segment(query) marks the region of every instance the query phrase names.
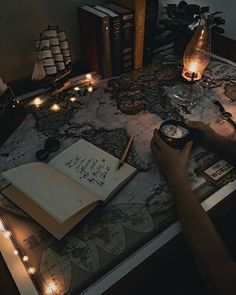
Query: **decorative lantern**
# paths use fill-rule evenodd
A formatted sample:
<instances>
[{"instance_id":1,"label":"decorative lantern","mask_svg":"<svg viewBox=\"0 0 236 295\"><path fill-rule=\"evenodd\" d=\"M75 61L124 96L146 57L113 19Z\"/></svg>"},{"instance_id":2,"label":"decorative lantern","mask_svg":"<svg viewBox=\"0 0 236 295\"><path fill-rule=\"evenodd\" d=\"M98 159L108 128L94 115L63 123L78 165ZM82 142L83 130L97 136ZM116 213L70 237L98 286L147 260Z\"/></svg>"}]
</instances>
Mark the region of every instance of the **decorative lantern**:
<instances>
[{"instance_id":1,"label":"decorative lantern","mask_svg":"<svg viewBox=\"0 0 236 295\"><path fill-rule=\"evenodd\" d=\"M199 24L192 38L186 48L183 58L183 63L184 67L183 69L182 76L188 81L196 81L201 79L204 70L207 66L209 62L211 53L211 22L212 22L211 18L206 19L205 17L202 17L199 22Z\"/></svg>"}]
</instances>

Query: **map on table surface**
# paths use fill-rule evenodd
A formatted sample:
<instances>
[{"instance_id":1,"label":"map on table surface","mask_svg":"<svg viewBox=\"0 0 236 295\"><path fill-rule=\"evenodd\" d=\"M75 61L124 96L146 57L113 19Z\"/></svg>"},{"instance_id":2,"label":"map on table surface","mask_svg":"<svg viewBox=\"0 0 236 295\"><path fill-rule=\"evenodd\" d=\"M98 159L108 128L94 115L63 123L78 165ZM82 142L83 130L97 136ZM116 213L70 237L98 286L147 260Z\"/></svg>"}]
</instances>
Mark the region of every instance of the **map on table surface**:
<instances>
[{"instance_id":1,"label":"map on table surface","mask_svg":"<svg viewBox=\"0 0 236 295\"><path fill-rule=\"evenodd\" d=\"M36 161L35 152L43 147L46 138L53 136L59 138L61 145L60 150L50 155L48 161L82 137L86 140L119 158L130 136L134 138L127 162L138 169L137 175L105 206L95 210L59 242L23 212L16 207L2 195L0 199L1 213L12 232L15 240L22 252L29 257L30 264L35 267L34 281L43 294L53 281L52 294L71 294L87 287L92 282L117 264L135 249L169 226L176 218L174 204L168 184L153 160L150 149L150 143L154 129L159 127L163 120L172 118L200 120L211 125L216 131L232 139L236 131L229 123L221 119L219 110L213 101L217 99L223 103L227 111L231 112L236 120L236 71L233 66L213 59L206 70L200 83L204 90L204 96L197 101L190 111L176 108L167 95L169 89L181 79L181 63L169 53L155 58L152 64L140 70L113 79L97 81L93 93L79 97L77 102L69 101L74 90L68 90L57 97L50 98L38 109L34 109L20 126L0 149L0 172L29 162ZM189 170L189 179L199 198L203 199L216 191L217 187L196 174L194 170L216 156L199 147L194 147L191 158ZM60 111L52 112L48 106L57 102L60 106ZM0 176L0 190L9 184Z\"/></svg>"}]
</instances>

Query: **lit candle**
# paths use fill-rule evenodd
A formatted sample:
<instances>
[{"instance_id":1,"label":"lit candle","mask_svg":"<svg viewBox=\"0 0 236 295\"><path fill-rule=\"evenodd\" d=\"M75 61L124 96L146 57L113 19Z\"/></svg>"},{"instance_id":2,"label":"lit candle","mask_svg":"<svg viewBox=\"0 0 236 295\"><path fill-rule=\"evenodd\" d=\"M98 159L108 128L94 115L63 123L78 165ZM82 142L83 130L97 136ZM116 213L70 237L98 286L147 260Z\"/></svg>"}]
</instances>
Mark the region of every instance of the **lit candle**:
<instances>
[{"instance_id":1,"label":"lit candle","mask_svg":"<svg viewBox=\"0 0 236 295\"><path fill-rule=\"evenodd\" d=\"M76 97L71 97L70 100L72 102L76 101Z\"/></svg>"},{"instance_id":2,"label":"lit candle","mask_svg":"<svg viewBox=\"0 0 236 295\"><path fill-rule=\"evenodd\" d=\"M60 110L60 108L58 104L53 104L51 108L51 110L56 112Z\"/></svg>"},{"instance_id":3,"label":"lit candle","mask_svg":"<svg viewBox=\"0 0 236 295\"><path fill-rule=\"evenodd\" d=\"M74 91L79 91L80 89L77 85L75 88L74 86Z\"/></svg>"},{"instance_id":4,"label":"lit candle","mask_svg":"<svg viewBox=\"0 0 236 295\"><path fill-rule=\"evenodd\" d=\"M38 109L39 107L43 102L43 101L40 97L36 97L33 102L34 106L35 105Z\"/></svg>"}]
</instances>

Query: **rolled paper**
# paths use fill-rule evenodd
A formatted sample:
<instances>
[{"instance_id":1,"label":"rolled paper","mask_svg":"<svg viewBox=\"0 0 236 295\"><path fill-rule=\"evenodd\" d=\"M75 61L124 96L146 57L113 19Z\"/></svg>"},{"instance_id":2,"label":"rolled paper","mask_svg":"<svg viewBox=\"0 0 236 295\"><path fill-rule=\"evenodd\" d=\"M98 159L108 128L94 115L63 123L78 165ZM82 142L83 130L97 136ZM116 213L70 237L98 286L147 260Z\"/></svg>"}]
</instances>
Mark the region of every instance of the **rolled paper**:
<instances>
[{"instance_id":1,"label":"rolled paper","mask_svg":"<svg viewBox=\"0 0 236 295\"><path fill-rule=\"evenodd\" d=\"M56 66L52 66L48 67L44 67L45 71L47 75L53 75L57 73L57 69Z\"/></svg>"},{"instance_id":2,"label":"rolled paper","mask_svg":"<svg viewBox=\"0 0 236 295\"><path fill-rule=\"evenodd\" d=\"M55 66L54 59L52 58L45 58L47 59L43 59L43 62L42 60L44 67L47 66Z\"/></svg>"},{"instance_id":3,"label":"rolled paper","mask_svg":"<svg viewBox=\"0 0 236 295\"><path fill-rule=\"evenodd\" d=\"M58 46L52 46L50 47L51 49L52 54L57 54L61 53L61 49L60 46L56 45Z\"/></svg>"},{"instance_id":4,"label":"rolled paper","mask_svg":"<svg viewBox=\"0 0 236 295\"><path fill-rule=\"evenodd\" d=\"M52 37L54 38L49 38L50 47L51 46L57 46L61 43L59 43L59 38L57 37Z\"/></svg>"},{"instance_id":5,"label":"rolled paper","mask_svg":"<svg viewBox=\"0 0 236 295\"><path fill-rule=\"evenodd\" d=\"M57 62L64 61L63 54L54 54L53 57L56 63Z\"/></svg>"}]
</instances>

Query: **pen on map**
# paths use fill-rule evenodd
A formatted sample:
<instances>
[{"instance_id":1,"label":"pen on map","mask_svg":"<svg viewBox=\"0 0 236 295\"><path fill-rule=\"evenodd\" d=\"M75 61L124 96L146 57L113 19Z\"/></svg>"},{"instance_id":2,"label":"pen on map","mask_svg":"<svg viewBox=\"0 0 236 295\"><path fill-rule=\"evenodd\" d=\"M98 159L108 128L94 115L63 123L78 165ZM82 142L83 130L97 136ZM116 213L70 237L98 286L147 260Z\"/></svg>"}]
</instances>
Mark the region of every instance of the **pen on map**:
<instances>
[{"instance_id":1,"label":"pen on map","mask_svg":"<svg viewBox=\"0 0 236 295\"><path fill-rule=\"evenodd\" d=\"M128 154L131 144L133 140L133 136L132 135L129 139L129 140L122 154L121 158L117 167L117 170L119 170L124 163Z\"/></svg>"}]
</instances>

